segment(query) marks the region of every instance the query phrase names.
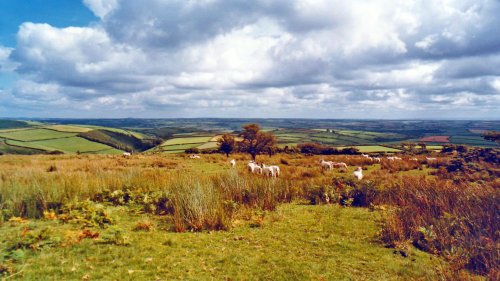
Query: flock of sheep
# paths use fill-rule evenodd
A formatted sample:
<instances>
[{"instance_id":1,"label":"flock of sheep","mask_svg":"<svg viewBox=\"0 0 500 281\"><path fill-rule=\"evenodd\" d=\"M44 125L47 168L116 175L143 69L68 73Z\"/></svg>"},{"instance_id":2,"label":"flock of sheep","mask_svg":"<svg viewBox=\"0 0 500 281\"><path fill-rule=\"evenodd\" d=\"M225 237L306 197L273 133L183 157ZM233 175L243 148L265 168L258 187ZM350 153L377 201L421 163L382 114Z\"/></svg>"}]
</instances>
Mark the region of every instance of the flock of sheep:
<instances>
[{"instance_id":1,"label":"flock of sheep","mask_svg":"<svg viewBox=\"0 0 500 281\"><path fill-rule=\"evenodd\" d=\"M269 166L263 163L259 166L254 160L248 161L247 167L250 172L254 174L260 174L271 177L275 178L280 176L280 170L279 166L275 165L271 165ZM344 169L342 170L347 171L348 166L346 163L342 162L325 161L324 159L320 159L319 163L322 170L332 170L335 168ZM362 167L357 167L357 169L353 172L353 176L359 180L362 180L363 176L363 171ZM372 157L366 154L362 154L362 157L372 161L380 163L382 158L376 157ZM390 156L385 158L389 161L393 161L404 160L400 157L394 156ZM232 168L236 168L236 160L232 159L229 163ZM438 158L432 158L426 157L426 161L436 161ZM420 161L416 158L412 158L408 161Z\"/></svg>"},{"instance_id":2,"label":"flock of sheep","mask_svg":"<svg viewBox=\"0 0 500 281\"><path fill-rule=\"evenodd\" d=\"M247 167L250 172L254 174L259 174L270 177L275 178L280 176L280 167L276 165L271 165L269 166L263 163L259 165L254 161L252 160L248 162ZM328 170L332 170L335 168L343 169L345 172L349 166L346 163L342 162L325 161L323 158L319 162L320 166L324 171ZM359 180L363 179L362 167L357 167L357 169L353 172L353 176ZM382 158L378 157L372 157L367 154L362 154L361 156L366 159L375 162L380 163ZM393 156L389 156L385 158L389 161L394 161L403 160L401 157ZM229 163L232 168L236 168L236 160L232 159ZM199 155L192 154L188 157L191 159L200 159ZM437 158L426 157L426 161L429 162L436 161ZM132 155L128 152L123 152L123 157L128 158ZM409 161L420 161L416 158L410 158Z\"/></svg>"}]
</instances>

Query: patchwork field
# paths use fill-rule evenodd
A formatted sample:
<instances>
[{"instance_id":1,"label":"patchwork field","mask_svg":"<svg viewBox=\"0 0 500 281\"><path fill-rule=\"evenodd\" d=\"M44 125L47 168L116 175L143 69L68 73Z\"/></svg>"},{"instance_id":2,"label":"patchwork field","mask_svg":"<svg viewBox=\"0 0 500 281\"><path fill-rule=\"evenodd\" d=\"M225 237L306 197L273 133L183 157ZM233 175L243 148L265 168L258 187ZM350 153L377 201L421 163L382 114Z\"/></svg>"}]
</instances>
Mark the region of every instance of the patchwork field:
<instances>
[{"instance_id":1,"label":"patchwork field","mask_svg":"<svg viewBox=\"0 0 500 281\"><path fill-rule=\"evenodd\" d=\"M43 140L52 139L65 138L72 137L76 135L76 133L61 132L53 130L45 129L26 129L24 130L19 130L7 132L0 132L0 137L7 139L21 141L28 141Z\"/></svg>"},{"instance_id":2,"label":"patchwork field","mask_svg":"<svg viewBox=\"0 0 500 281\"><path fill-rule=\"evenodd\" d=\"M170 139L162 143L159 147L161 151L169 153L183 153L186 149L193 148L197 147L201 149L207 149L216 147L216 142L212 141L216 136L197 136L193 137L186 137L176 138Z\"/></svg>"},{"instance_id":3,"label":"patchwork field","mask_svg":"<svg viewBox=\"0 0 500 281\"><path fill-rule=\"evenodd\" d=\"M359 151L363 153L378 152L400 152L401 150L393 148L381 146L353 146L353 147L358 149ZM347 148L345 147L337 147L340 148Z\"/></svg>"},{"instance_id":4,"label":"patchwork field","mask_svg":"<svg viewBox=\"0 0 500 281\"><path fill-rule=\"evenodd\" d=\"M96 142L92 142L82 138L78 137L68 137L70 138L54 139L25 142L11 140L7 140L6 143L13 146L24 147L43 150L48 151L53 151L57 150L66 153L75 153L79 152L83 153L98 152L105 152L113 154L122 153L122 151L114 149L112 147L102 144Z\"/></svg>"},{"instance_id":5,"label":"patchwork field","mask_svg":"<svg viewBox=\"0 0 500 281\"><path fill-rule=\"evenodd\" d=\"M4 140L0 151L7 153L42 153L41 149L47 152L57 150L69 153L89 151L89 144L78 140L78 148L72 149L70 144L54 140L66 138L70 141L79 134L88 141L107 145L106 147L94 146L90 149L102 148L113 153L120 151L142 151L174 153L183 153L186 149L193 148L204 150L217 149L217 139L221 134L238 128L233 122L244 125L244 121L220 120L198 120L194 121L184 120L132 120L130 124L125 120L117 119L102 123L98 120L70 120L66 122L54 123L35 121L0 120L0 139ZM285 126L278 128L267 123L265 130L277 135L277 147L296 146L302 143L313 142L335 147L346 147L355 146L363 152L398 152L401 143L408 142L416 143L426 139L428 150L438 150L442 148L440 141L448 140L453 144L458 144L488 147L498 147L495 142L484 140L479 134L496 126L496 122L478 122L450 123L415 121L355 121L275 120L275 126ZM110 135L109 138L103 135L104 131L113 132L124 135L124 137ZM128 134L142 141L137 141L126 137ZM122 125L121 129L105 125ZM95 130L104 130L99 134L90 132ZM361 130L361 124L366 125L366 130ZM160 127L161 123L170 127ZM119 149L114 151L111 146ZM266 123L266 119L259 122ZM146 127L152 122L151 127ZM50 141L45 143L40 141Z\"/></svg>"}]
</instances>

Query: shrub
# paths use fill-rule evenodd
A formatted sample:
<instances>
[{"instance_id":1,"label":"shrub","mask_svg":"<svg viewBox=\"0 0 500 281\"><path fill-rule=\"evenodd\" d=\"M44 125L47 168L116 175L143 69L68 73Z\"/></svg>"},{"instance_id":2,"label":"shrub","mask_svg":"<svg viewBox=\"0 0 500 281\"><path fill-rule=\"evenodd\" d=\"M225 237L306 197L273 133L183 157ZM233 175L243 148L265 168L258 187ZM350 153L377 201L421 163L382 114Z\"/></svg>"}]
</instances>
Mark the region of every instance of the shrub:
<instances>
[{"instance_id":1,"label":"shrub","mask_svg":"<svg viewBox=\"0 0 500 281\"><path fill-rule=\"evenodd\" d=\"M129 237L124 234L124 230L118 227L114 226L108 228L101 236L98 242L98 243L103 244L109 244L121 246L125 246L130 245L129 241Z\"/></svg>"},{"instance_id":2,"label":"shrub","mask_svg":"<svg viewBox=\"0 0 500 281\"><path fill-rule=\"evenodd\" d=\"M114 224L114 219L112 219L106 211L104 206L100 204L88 200L75 203L70 203L65 205L62 210L63 214L59 215L58 219L65 223L69 222L78 224L84 227L105 227L108 225Z\"/></svg>"},{"instance_id":3,"label":"shrub","mask_svg":"<svg viewBox=\"0 0 500 281\"><path fill-rule=\"evenodd\" d=\"M144 220L137 222L138 223L134 226L133 230L138 231L147 231L145 232L153 231L154 229L154 223L149 220Z\"/></svg>"},{"instance_id":4,"label":"shrub","mask_svg":"<svg viewBox=\"0 0 500 281\"><path fill-rule=\"evenodd\" d=\"M390 245L409 241L419 248L426 251L439 254L446 258L459 268L465 267L481 274L486 274L500 267L496 243L498 234L500 230L497 222L499 191L487 186L460 185L438 180L430 180L423 177L407 177L387 190L379 198L382 202L396 206L397 208L386 221L381 235L383 241Z\"/></svg>"},{"instance_id":5,"label":"shrub","mask_svg":"<svg viewBox=\"0 0 500 281\"><path fill-rule=\"evenodd\" d=\"M199 154L200 152L200 150L198 148L194 147L195 148L190 148L185 150L185 153L188 154Z\"/></svg>"},{"instance_id":6,"label":"shrub","mask_svg":"<svg viewBox=\"0 0 500 281\"><path fill-rule=\"evenodd\" d=\"M57 171L57 167L54 165L50 165L48 169L47 167L47 172L53 172Z\"/></svg>"}]
</instances>

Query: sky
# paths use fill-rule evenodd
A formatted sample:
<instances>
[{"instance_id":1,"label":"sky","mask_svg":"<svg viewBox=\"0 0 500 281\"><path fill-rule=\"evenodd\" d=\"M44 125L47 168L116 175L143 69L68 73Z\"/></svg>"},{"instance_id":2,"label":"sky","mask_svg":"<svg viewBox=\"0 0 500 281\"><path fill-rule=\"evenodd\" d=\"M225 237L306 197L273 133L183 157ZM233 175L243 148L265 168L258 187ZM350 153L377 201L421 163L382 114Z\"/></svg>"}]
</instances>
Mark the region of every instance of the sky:
<instances>
[{"instance_id":1,"label":"sky","mask_svg":"<svg viewBox=\"0 0 500 281\"><path fill-rule=\"evenodd\" d=\"M77 118L179 118L202 117L302 118L420 119L500 119L500 0L371 0L147 0L0 0L0 117Z\"/></svg>"}]
</instances>

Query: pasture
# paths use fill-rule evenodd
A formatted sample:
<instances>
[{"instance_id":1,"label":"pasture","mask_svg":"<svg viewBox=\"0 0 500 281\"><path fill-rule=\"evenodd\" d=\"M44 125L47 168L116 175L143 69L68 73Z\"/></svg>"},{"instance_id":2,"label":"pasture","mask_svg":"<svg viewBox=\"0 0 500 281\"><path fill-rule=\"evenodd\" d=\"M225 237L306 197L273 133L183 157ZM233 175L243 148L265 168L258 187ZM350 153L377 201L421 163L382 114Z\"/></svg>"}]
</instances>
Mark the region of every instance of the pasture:
<instances>
[{"instance_id":1,"label":"pasture","mask_svg":"<svg viewBox=\"0 0 500 281\"><path fill-rule=\"evenodd\" d=\"M5 132L0 132L0 137L11 140L22 141L27 142L32 141L36 141L52 139L65 138L72 137L76 135L76 133L62 132L46 129L32 128L20 130Z\"/></svg>"},{"instance_id":2,"label":"pasture","mask_svg":"<svg viewBox=\"0 0 500 281\"><path fill-rule=\"evenodd\" d=\"M366 153L385 152L392 153L397 152L401 152L401 150L393 148L383 146L379 146L375 145L376 146L351 146L355 148L356 148L362 153ZM346 148L348 147L338 147L339 149Z\"/></svg>"},{"instance_id":3,"label":"pasture","mask_svg":"<svg viewBox=\"0 0 500 281\"><path fill-rule=\"evenodd\" d=\"M63 138L42 140L32 141L24 141L6 140L7 144L13 146L29 148L33 149L37 149L45 151L53 151L57 150L62 152L67 153L73 154L78 152L85 153L97 153L102 152L114 154L122 152L111 147L100 143L88 141L88 140L78 137L73 136Z\"/></svg>"},{"instance_id":4,"label":"pasture","mask_svg":"<svg viewBox=\"0 0 500 281\"><path fill-rule=\"evenodd\" d=\"M422 155L416 163L408 160L374 162L359 156L306 156L298 154L279 154L271 157L259 155L257 161L281 166L282 175L276 179L250 174L246 166L249 156L240 154L230 156L237 161L236 169L231 169L226 156L215 154L201 155L201 159L190 159L185 155L154 154L150 155L138 154L128 158L116 155L74 155L0 156L0 269L0 273L15 280L60 279L107 279L111 276L117 279L155 280L245 279L299 280L322 279L328 280L337 279L432 280L455 274L476 278L472 273L452 268L454 253L446 251L440 256L426 252L405 240L392 223L397 220L400 198L392 191L407 186L413 186L399 191L406 198L412 197L411 190L415 189L419 197L434 202L450 202L451 206L460 205L459 209L450 209L446 204L439 207L453 215L460 216L460 210L476 215L473 208L482 208L481 214L490 215L491 200L472 206L465 198L475 201L486 199L473 193L474 187L460 186L457 192L472 189L457 205L446 179L440 178L439 170L451 161L450 156L440 156L437 161L428 164ZM346 163L349 169L324 171L319 165L320 159ZM359 166L363 167L364 180L355 181L351 173ZM446 190L446 201L435 191L427 194L429 188ZM493 198L485 181L481 192ZM429 227L424 220L421 227ZM427 210L424 203L420 212Z\"/></svg>"}]
</instances>

